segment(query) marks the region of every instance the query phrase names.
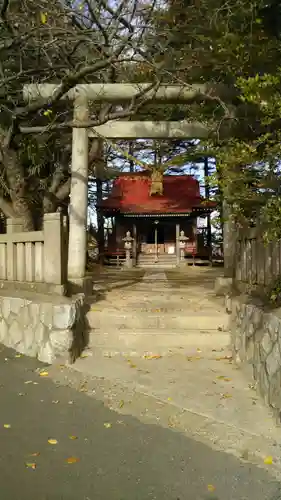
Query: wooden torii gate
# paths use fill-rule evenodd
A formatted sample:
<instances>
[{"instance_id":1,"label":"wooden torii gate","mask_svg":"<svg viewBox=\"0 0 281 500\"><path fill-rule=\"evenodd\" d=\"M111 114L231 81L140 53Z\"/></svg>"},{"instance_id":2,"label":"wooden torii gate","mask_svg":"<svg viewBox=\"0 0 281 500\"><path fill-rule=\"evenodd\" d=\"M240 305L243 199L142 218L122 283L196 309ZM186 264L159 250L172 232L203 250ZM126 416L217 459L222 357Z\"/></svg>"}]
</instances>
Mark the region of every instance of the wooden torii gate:
<instances>
[{"instance_id":1,"label":"wooden torii gate","mask_svg":"<svg viewBox=\"0 0 281 500\"><path fill-rule=\"evenodd\" d=\"M147 88L151 88L151 84L128 84L81 84L71 89L62 99L67 99L73 101L74 113L73 121L77 124L72 133L72 154L69 222L69 246L68 269L68 280L74 283L78 282L85 277L86 261L87 234L88 178L88 137L115 139L198 139L207 138L212 132L208 126L199 122L180 121L176 122L130 121L116 120L94 128L82 127L89 122L89 101L99 102L122 103L130 101L136 97ZM233 90L223 85L201 84L199 85L161 85L156 92L148 90L146 98L156 103L187 103L199 99L204 100L213 99L217 96L230 98L234 97ZM54 92L58 90L60 86L55 84L32 84L24 86L23 95L26 102L51 98ZM36 132L36 127L32 130Z\"/></svg>"}]
</instances>

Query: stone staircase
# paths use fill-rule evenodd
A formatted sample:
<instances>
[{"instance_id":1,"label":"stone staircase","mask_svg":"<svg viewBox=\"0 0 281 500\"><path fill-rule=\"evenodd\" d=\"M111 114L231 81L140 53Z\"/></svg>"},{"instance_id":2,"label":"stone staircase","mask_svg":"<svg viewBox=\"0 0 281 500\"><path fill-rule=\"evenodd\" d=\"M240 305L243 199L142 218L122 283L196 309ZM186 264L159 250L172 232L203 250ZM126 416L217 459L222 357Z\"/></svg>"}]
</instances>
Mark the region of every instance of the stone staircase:
<instances>
[{"instance_id":1,"label":"stone staircase","mask_svg":"<svg viewBox=\"0 0 281 500\"><path fill-rule=\"evenodd\" d=\"M162 253L164 254L159 254L157 258L157 262L156 259L155 254L139 254L137 262L137 266L141 268L147 269L152 268L171 268L176 267L177 263L177 258L175 254L170 255L166 253Z\"/></svg>"},{"instance_id":2,"label":"stone staircase","mask_svg":"<svg viewBox=\"0 0 281 500\"><path fill-rule=\"evenodd\" d=\"M90 329L90 347L111 355L119 354L126 355L143 355L147 353L164 355L165 353L174 352L192 347L199 348L204 345L213 348L225 348L229 345L228 322L228 315L224 312L223 305L211 290L205 290L200 286L191 286L183 290L170 288L164 272L154 270L154 272L147 272L138 284L121 289L112 289L106 293L105 298L92 304L87 315L88 324Z\"/></svg>"}]
</instances>

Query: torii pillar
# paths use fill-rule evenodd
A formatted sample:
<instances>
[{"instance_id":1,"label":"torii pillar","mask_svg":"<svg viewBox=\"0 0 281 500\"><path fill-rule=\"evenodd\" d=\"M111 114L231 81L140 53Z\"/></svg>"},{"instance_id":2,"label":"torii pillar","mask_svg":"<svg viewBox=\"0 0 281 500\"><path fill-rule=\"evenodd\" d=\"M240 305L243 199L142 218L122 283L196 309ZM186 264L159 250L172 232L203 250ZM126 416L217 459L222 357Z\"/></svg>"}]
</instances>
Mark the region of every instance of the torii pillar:
<instances>
[{"instance_id":1,"label":"torii pillar","mask_svg":"<svg viewBox=\"0 0 281 500\"><path fill-rule=\"evenodd\" d=\"M88 198L88 128L73 128L72 137L71 183L69 213L69 241L68 264L68 281L73 282L84 278L86 266L87 236L87 220ZM74 102L74 122L88 122L88 101L86 96L82 94L77 96Z\"/></svg>"}]
</instances>

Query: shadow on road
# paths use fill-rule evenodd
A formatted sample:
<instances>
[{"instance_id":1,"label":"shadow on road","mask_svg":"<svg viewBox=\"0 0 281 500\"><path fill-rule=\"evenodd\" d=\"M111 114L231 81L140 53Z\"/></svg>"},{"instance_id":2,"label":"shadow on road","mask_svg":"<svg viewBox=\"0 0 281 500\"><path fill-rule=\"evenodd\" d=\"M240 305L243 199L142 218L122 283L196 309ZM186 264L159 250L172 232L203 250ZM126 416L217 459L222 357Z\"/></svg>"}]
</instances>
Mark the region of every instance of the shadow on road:
<instances>
[{"instance_id":1,"label":"shadow on road","mask_svg":"<svg viewBox=\"0 0 281 500\"><path fill-rule=\"evenodd\" d=\"M277 500L281 498L278 484L266 470L243 462L228 454L216 451L197 441L187 438L178 432L142 422L133 417L117 414L92 397L65 386L58 387L47 377L42 377L35 371L40 365L36 360L23 357L17 358L14 351L3 349L0 355L0 406L0 441L1 499L22 500L188 500L216 499L221 500ZM36 464L35 470L25 465L31 462ZM57 444L48 444L50 438L57 440ZM73 463L66 463L69 457L74 457Z\"/></svg>"}]
</instances>

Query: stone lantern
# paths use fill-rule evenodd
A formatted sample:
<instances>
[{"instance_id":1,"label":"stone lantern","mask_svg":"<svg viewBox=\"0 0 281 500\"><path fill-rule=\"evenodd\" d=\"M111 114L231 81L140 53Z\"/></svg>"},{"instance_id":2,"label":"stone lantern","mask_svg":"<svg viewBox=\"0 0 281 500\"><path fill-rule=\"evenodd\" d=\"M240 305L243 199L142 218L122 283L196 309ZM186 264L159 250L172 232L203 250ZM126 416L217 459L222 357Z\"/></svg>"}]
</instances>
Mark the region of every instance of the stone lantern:
<instances>
[{"instance_id":1,"label":"stone lantern","mask_svg":"<svg viewBox=\"0 0 281 500\"><path fill-rule=\"evenodd\" d=\"M131 254L132 246L134 239L131 235L130 231L127 231L126 234L127 235L123 238L125 251L126 253L126 259L125 263L126 267L132 267L132 263Z\"/></svg>"},{"instance_id":2,"label":"stone lantern","mask_svg":"<svg viewBox=\"0 0 281 500\"><path fill-rule=\"evenodd\" d=\"M185 257L185 252L186 242L187 242L189 238L185 236L185 234L183 230L181 230L180 233L178 240L179 240L180 258L180 262L183 262Z\"/></svg>"}]
</instances>

